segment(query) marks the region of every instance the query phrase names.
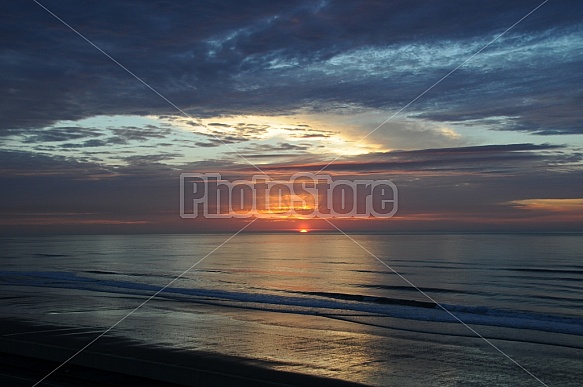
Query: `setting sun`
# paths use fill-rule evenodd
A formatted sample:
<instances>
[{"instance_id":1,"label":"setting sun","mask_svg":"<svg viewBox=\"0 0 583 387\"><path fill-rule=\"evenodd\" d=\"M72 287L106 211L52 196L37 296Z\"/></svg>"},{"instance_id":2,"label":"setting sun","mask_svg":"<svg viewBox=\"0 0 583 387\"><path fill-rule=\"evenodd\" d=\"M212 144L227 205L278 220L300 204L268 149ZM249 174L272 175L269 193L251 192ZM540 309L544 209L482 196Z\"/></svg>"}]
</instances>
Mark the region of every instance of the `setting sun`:
<instances>
[{"instance_id":1,"label":"setting sun","mask_svg":"<svg viewBox=\"0 0 583 387\"><path fill-rule=\"evenodd\" d=\"M298 231L301 233L306 233L309 231L306 229L302 229Z\"/></svg>"}]
</instances>

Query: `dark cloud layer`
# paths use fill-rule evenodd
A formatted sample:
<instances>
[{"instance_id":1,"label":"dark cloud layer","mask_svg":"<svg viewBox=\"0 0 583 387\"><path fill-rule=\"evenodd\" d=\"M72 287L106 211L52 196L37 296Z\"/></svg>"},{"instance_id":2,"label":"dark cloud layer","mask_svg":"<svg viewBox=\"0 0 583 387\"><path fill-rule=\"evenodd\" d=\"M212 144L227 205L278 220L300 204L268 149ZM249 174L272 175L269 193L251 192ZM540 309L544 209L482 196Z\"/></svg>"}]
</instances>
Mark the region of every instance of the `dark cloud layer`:
<instances>
[{"instance_id":1,"label":"dark cloud layer","mask_svg":"<svg viewBox=\"0 0 583 387\"><path fill-rule=\"evenodd\" d=\"M398 185L400 199L398 217L388 222L374 221L367 224L335 222L344 229L392 230L396 231L427 230L491 231L502 230L580 230L581 219L547 219L548 214L529 211L510 203L522 200L545 198L578 198L583 190L583 176L580 169L564 169L569 163L561 159L561 147L519 144L504 146L469 147L458 149L436 149L358 156L331 169L338 178L369 178L372 171L377 178L390 178ZM28 152L0 152L0 194L3 200L0 206L0 231L5 233L32 232L181 232L219 230L236 230L243 225L234 221L218 223L182 219L178 216L179 196L178 176L182 172L222 171L223 177L234 180L257 173L243 166L221 162L202 162L171 169L162 163L170 155L131 157L127 166L104 168L100 165L64 157L33 156ZM285 175L304 170L297 163L291 170L267 170ZM273 229L273 225L259 222L257 228ZM549 152L546 156L535 152Z\"/></svg>"},{"instance_id":2,"label":"dark cloud layer","mask_svg":"<svg viewBox=\"0 0 583 387\"><path fill-rule=\"evenodd\" d=\"M403 173L414 172L420 175L429 172L443 175L460 173L465 174L480 174L522 172L559 165L576 163L583 160L583 154L578 153L565 155L561 151L565 146L545 144L540 145L530 144L510 144L508 145L492 145L452 148L430 149L407 151L397 151L382 153L375 153L349 158L345 161L336 161L330 164L326 163L272 165L263 168L267 171L296 171L323 172L351 174L366 173L377 173L390 174L394 176Z\"/></svg>"},{"instance_id":3,"label":"dark cloud layer","mask_svg":"<svg viewBox=\"0 0 583 387\"><path fill-rule=\"evenodd\" d=\"M44 5L182 108L201 116L228 112L278 114L294 109L328 110L339 104L391 110L402 106L502 31L538 5L539 1L439 2L411 1L285 1L208 1L186 2L122 0L101 2L44 0ZM583 28L583 8L577 0L549 2L412 107L411 113L438 121L465 121L507 116L513 120L500 125L501 130L529 131L542 134L582 133L579 109L583 97L580 86L583 82L583 44L579 37ZM33 2L3 2L4 22L0 31L0 89L4 98L0 112L2 129L46 126L58 120L84 118L99 114L177 113L174 109ZM543 53L533 56L532 49Z\"/></svg>"}]
</instances>

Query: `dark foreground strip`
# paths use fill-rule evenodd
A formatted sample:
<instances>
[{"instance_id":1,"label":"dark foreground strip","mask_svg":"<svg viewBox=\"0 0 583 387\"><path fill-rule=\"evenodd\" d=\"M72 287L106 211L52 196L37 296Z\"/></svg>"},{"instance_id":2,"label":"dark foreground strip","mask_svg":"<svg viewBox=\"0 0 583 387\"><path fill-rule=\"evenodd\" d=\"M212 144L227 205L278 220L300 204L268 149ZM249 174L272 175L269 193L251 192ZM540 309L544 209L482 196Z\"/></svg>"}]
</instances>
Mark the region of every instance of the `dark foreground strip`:
<instances>
[{"instance_id":1,"label":"dark foreground strip","mask_svg":"<svg viewBox=\"0 0 583 387\"><path fill-rule=\"evenodd\" d=\"M269 364L250 359L226 356L210 353L171 349L148 345L120 337L106 336L90 349L82 353L45 381L41 386L167 386L276 387L295 386L318 387L328 386L355 387L364 385L345 381L270 369ZM67 335L62 326L39 325L10 319L0 319L0 386L31 386L66 359L80 347L95 336L90 333L78 334L78 328L75 335Z\"/></svg>"}]
</instances>

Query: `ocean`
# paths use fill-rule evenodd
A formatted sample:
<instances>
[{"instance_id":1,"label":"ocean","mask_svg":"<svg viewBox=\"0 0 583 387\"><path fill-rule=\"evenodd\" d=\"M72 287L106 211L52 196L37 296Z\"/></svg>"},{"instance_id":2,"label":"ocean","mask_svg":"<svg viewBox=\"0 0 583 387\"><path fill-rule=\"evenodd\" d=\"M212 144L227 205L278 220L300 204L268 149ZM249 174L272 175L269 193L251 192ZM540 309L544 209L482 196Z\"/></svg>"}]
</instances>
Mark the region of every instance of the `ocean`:
<instances>
[{"instance_id":1,"label":"ocean","mask_svg":"<svg viewBox=\"0 0 583 387\"><path fill-rule=\"evenodd\" d=\"M161 347L241 357L267 368L335 378L377 386L394 385L405 386L438 385L576 386L583 384L583 234L437 234L345 235L321 233L257 234L239 234L220 247L231 235L133 235L0 237L0 312L2 316L55 325L91 328L97 336L166 285L163 291L113 329L110 333ZM198 261L190 271L174 279Z\"/></svg>"}]
</instances>

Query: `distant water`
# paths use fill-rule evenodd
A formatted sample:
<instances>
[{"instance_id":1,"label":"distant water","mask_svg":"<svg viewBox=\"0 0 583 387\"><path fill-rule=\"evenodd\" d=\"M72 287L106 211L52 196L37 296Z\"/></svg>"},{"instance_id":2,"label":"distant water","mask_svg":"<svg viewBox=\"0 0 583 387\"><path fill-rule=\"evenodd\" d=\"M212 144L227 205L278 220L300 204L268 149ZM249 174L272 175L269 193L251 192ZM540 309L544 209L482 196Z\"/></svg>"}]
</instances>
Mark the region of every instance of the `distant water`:
<instances>
[{"instance_id":1,"label":"distant water","mask_svg":"<svg viewBox=\"0 0 583 387\"><path fill-rule=\"evenodd\" d=\"M583 235L353 235L358 244L343 235L317 234L247 234L238 236L207 257L229 235L70 236L23 238L1 238L0 290L2 315L58 324L96 327L96 332L110 326L197 261L204 260L118 327L115 333L154 344L245 357L271 368L328 376L375 385L542 385L478 336L477 332L548 385L580 385L583 378ZM415 285L416 289L378 261L380 260ZM445 311L442 307L473 329L474 333Z\"/></svg>"}]
</instances>

